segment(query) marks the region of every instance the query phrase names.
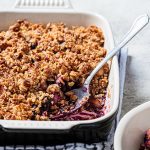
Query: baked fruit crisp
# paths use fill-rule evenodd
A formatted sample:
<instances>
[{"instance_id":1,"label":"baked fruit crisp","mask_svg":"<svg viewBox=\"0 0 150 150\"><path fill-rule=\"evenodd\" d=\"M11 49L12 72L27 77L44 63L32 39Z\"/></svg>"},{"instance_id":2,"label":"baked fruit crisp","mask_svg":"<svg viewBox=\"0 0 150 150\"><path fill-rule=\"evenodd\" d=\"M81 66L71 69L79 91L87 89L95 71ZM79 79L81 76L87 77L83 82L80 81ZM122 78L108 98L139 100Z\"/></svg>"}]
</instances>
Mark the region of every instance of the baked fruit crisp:
<instances>
[{"instance_id":1,"label":"baked fruit crisp","mask_svg":"<svg viewBox=\"0 0 150 150\"><path fill-rule=\"evenodd\" d=\"M144 139L144 143L142 144L141 145L140 149L138 150L150 150L150 130L149 128L146 132Z\"/></svg>"},{"instance_id":2,"label":"baked fruit crisp","mask_svg":"<svg viewBox=\"0 0 150 150\"><path fill-rule=\"evenodd\" d=\"M86 27L80 26L73 26L69 27L62 23L35 24L25 20L18 20L14 25L10 26L8 30L0 32L0 119L13 120L56 120L55 116L60 114L74 107L75 103L77 99L76 95L72 92L70 90L81 87L87 77L97 64L101 60L105 57L107 51L104 48L104 37L101 29L95 26L90 26ZM108 84L109 66L107 62L102 69L94 77L90 86L90 90L91 96L87 104L78 111L59 119L58 120L84 120L93 119L104 115L105 102L106 98L106 89Z\"/></svg>"}]
</instances>

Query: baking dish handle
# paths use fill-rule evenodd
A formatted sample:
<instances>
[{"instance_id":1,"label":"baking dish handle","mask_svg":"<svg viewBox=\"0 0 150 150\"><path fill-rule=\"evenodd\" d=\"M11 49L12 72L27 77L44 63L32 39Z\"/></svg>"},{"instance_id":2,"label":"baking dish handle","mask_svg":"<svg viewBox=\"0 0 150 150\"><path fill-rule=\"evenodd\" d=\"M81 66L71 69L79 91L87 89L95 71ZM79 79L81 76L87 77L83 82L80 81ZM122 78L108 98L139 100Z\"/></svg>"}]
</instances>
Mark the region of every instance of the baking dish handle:
<instances>
[{"instance_id":1,"label":"baking dish handle","mask_svg":"<svg viewBox=\"0 0 150 150\"><path fill-rule=\"evenodd\" d=\"M45 10L43 11L49 10L47 11L56 10L62 10L63 8L64 12L66 10L73 10L73 8L70 0L16 0L14 7L14 9L21 9L26 10L24 9L30 10L28 9L37 10Z\"/></svg>"},{"instance_id":2,"label":"baking dish handle","mask_svg":"<svg viewBox=\"0 0 150 150\"><path fill-rule=\"evenodd\" d=\"M30 131L35 132L42 132L40 131L45 132L43 131L48 132L48 131L50 132L58 130L60 132L67 132L72 128L76 126L81 124L81 122L79 121L69 121L71 122L65 121L39 121L23 120L0 120L0 128L5 131L10 132L32 132Z\"/></svg>"}]
</instances>

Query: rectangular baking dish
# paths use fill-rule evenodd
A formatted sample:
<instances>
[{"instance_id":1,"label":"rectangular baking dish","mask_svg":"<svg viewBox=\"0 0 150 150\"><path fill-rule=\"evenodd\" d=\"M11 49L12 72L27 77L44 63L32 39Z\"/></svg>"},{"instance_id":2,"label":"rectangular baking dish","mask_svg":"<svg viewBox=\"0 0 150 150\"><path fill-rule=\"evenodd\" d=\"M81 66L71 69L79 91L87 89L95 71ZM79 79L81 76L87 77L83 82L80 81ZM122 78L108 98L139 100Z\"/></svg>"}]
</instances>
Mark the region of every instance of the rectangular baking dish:
<instances>
[{"instance_id":1,"label":"rectangular baking dish","mask_svg":"<svg viewBox=\"0 0 150 150\"><path fill-rule=\"evenodd\" d=\"M29 121L7 120L0 120L0 124L3 130L9 132L18 132L23 133L21 132L33 133L37 132L42 133L56 134L60 136L60 134L71 134L75 137L77 137L77 141L82 141L87 142L90 140L85 139L85 133L90 139L94 140L95 132L100 138L98 139L105 139L110 131L112 124L118 109L119 103L119 75L118 60L116 55L112 60L108 87L107 92L109 96L107 96L107 106L108 110L107 114L102 117L96 119L83 121ZM86 26L91 25L95 25L102 28L104 35L105 39L105 43L104 47L109 51L114 47L114 43L112 33L108 21L101 15L89 12L78 12L72 9L50 9L26 9L24 8L22 9L18 8L6 11L0 11L0 30L5 30L18 19L26 19L33 22L43 23L54 22L63 22L69 25L81 25Z\"/></svg>"}]
</instances>

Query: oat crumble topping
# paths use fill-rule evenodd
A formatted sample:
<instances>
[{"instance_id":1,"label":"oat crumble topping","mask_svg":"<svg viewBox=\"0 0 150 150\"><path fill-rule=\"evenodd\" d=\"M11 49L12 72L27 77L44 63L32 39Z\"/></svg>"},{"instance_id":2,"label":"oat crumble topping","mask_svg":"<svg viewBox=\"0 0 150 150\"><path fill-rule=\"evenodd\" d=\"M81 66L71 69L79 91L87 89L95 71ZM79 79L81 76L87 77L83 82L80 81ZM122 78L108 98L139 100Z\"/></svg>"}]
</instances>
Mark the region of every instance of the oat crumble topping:
<instances>
[{"instance_id":1,"label":"oat crumble topping","mask_svg":"<svg viewBox=\"0 0 150 150\"><path fill-rule=\"evenodd\" d=\"M104 58L107 52L104 48L104 37L101 29L93 25L88 27L78 26L73 26L69 27L62 23L48 23L47 25L34 23L24 20L18 20L14 25L10 26L8 30L0 32L0 119L13 120L53 120L52 118L56 115L61 114L63 111L68 110L73 107L77 99L76 95L72 92L70 90L81 87L87 77L100 60ZM109 67L107 63L106 63L93 79L90 87L91 93L91 97L86 105L72 115L59 119L62 120L82 120L93 119L104 115L102 109L105 104L106 94L106 90L108 83Z\"/></svg>"}]
</instances>

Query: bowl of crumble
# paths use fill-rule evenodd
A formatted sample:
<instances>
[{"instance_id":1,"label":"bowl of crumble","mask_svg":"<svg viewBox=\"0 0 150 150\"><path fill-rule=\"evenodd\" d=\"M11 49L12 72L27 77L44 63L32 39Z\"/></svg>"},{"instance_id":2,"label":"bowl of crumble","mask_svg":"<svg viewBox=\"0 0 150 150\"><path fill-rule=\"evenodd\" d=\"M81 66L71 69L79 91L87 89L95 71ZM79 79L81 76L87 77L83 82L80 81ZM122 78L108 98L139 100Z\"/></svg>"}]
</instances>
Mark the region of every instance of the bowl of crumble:
<instances>
[{"instance_id":1,"label":"bowl of crumble","mask_svg":"<svg viewBox=\"0 0 150 150\"><path fill-rule=\"evenodd\" d=\"M62 118L57 119L54 117L74 107L77 97L70 90L81 87L86 78L96 65L101 60L106 56L107 50L111 50L114 46L113 38L109 24L103 16L94 13L86 12L76 12L71 10L54 12L53 11L25 10L16 10L14 11L0 12L0 41L0 72L1 76L0 81L0 124L5 131L22 130L27 131L31 130L40 131L65 131L76 130L76 134L82 134L78 132L82 129L86 129L86 133L91 135L91 130L100 133L100 138L106 138L109 132L118 109L119 99L119 73L117 56L103 66L94 78L90 87L90 93L91 95L88 102L79 110Z\"/></svg>"},{"instance_id":2,"label":"bowl of crumble","mask_svg":"<svg viewBox=\"0 0 150 150\"><path fill-rule=\"evenodd\" d=\"M150 125L150 116L149 118L150 110L150 102L147 102L133 109L126 114L121 120L116 130L114 141L114 149L117 150L149 150L150 148L150 129L149 131Z\"/></svg>"}]
</instances>

